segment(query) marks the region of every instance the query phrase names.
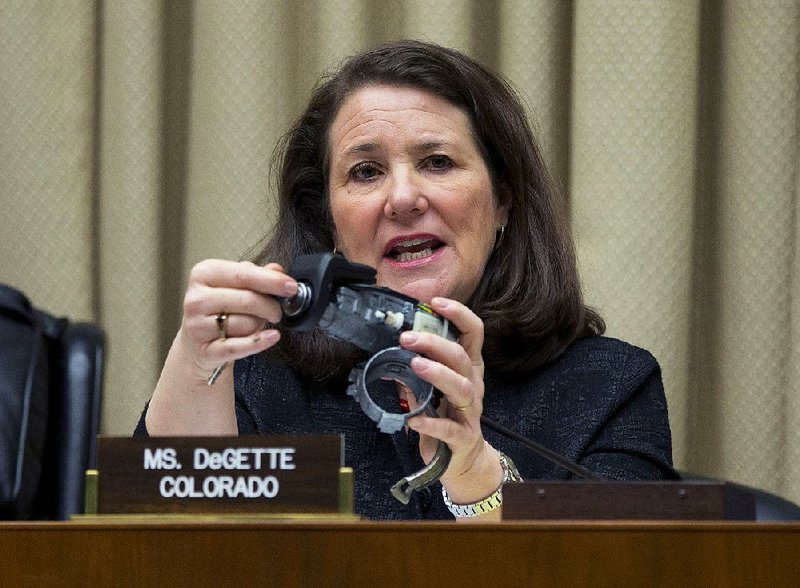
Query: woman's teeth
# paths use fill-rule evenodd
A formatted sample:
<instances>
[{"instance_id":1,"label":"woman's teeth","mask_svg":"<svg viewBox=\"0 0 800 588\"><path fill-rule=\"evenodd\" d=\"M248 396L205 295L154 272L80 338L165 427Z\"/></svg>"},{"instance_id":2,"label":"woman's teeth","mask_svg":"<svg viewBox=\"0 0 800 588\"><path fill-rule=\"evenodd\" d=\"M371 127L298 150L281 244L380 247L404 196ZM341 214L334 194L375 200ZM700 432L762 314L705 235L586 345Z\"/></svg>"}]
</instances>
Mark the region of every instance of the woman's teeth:
<instances>
[{"instance_id":1,"label":"woman's teeth","mask_svg":"<svg viewBox=\"0 0 800 588\"><path fill-rule=\"evenodd\" d=\"M406 252L400 253L397 257L398 262L405 262L420 259L432 255L434 249L430 248L427 248L417 252Z\"/></svg>"}]
</instances>

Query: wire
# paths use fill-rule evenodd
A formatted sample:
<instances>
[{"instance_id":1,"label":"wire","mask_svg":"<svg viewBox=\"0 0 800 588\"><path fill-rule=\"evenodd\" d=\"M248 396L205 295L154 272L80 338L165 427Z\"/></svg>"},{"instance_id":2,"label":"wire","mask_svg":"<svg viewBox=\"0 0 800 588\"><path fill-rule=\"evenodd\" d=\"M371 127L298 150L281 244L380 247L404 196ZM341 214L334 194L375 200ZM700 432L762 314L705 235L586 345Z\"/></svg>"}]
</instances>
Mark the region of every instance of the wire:
<instances>
[{"instance_id":1,"label":"wire","mask_svg":"<svg viewBox=\"0 0 800 588\"><path fill-rule=\"evenodd\" d=\"M578 464L538 443L533 441L506 427L492 420L485 416L481 416L481 422L488 427L511 439L515 440L536 454L545 459L560 466L579 477L592 480L600 480L604 478Z\"/></svg>"}]
</instances>

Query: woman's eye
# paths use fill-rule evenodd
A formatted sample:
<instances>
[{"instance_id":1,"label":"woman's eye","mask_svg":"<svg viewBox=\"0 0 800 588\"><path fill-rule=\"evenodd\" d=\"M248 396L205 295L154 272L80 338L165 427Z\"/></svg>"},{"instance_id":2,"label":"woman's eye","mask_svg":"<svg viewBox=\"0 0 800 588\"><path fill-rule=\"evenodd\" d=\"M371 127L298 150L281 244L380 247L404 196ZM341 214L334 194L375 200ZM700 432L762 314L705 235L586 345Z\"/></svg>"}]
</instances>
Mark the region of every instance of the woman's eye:
<instances>
[{"instance_id":1,"label":"woman's eye","mask_svg":"<svg viewBox=\"0 0 800 588\"><path fill-rule=\"evenodd\" d=\"M431 169L436 170L445 170L451 168L453 164L452 160L448 157L444 155L433 155L427 158L427 164Z\"/></svg>"},{"instance_id":2,"label":"woman's eye","mask_svg":"<svg viewBox=\"0 0 800 588\"><path fill-rule=\"evenodd\" d=\"M351 170L350 174L352 178L358 181L368 181L374 179L379 173L378 169L375 165L365 162L357 165Z\"/></svg>"}]
</instances>

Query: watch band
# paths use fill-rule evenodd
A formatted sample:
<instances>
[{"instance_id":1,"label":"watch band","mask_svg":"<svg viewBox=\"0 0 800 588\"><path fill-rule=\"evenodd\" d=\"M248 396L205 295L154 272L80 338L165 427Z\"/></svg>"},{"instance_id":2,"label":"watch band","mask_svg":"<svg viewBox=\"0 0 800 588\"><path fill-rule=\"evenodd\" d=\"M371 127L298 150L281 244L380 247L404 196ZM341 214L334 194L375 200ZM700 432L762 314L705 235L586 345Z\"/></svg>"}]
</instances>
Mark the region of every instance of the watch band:
<instances>
[{"instance_id":1,"label":"watch band","mask_svg":"<svg viewBox=\"0 0 800 588\"><path fill-rule=\"evenodd\" d=\"M503 480L498 488L489 496L479 501L469 504L454 504L450 499L444 486L442 486L442 494L444 502L447 507L452 514L457 517L473 517L482 515L497 509L502 503L502 487L507 482L514 482L523 481L518 470L511 459L500 451L500 461L504 474Z\"/></svg>"}]
</instances>

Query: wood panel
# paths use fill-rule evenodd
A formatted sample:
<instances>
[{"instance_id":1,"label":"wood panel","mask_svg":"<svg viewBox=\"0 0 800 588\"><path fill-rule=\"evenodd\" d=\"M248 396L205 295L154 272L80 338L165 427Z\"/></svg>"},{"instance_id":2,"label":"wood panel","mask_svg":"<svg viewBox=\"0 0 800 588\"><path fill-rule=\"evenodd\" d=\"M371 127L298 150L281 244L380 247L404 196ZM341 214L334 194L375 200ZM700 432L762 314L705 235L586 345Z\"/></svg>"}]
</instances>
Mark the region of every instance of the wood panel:
<instances>
[{"instance_id":1,"label":"wood panel","mask_svg":"<svg viewBox=\"0 0 800 588\"><path fill-rule=\"evenodd\" d=\"M381 588L420 586L502 586L795 586L800 575L800 525L785 523L753 523L583 522L579 523L509 522L488 524L264 521L254 520L196 521L112 520L108 522L28 523L0 523L0 575L4 586L255 586L377 586Z\"/></svg>"}]
</instances>

